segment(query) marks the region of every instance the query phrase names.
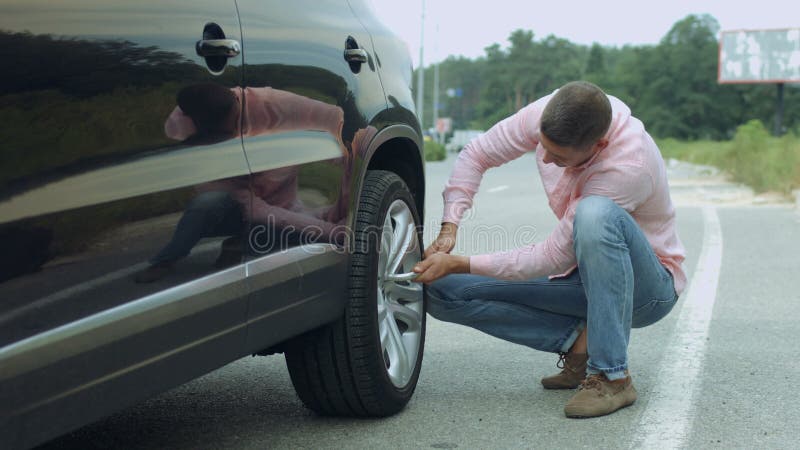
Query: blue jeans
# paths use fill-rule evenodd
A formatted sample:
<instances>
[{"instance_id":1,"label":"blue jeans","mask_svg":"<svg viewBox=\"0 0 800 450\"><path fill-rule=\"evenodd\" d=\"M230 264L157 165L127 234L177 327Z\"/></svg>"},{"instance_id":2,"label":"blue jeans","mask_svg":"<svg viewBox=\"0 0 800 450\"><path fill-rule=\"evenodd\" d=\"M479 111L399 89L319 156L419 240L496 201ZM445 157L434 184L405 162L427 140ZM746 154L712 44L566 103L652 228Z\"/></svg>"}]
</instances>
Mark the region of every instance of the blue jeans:
<instances>
[{"instance_id":1,"label":"blue jeans","mask_svg":"<svg viewBox=\"0 0 800 450\"><path fill-rule=\"evenodd\" d=\"M247 223L242 218L242 207L226 191L208 191L199 194L191 200L179 221L170 241L148 262L152 265L164 263L172 263L187 256L201 239L212 237L229 237L236 238L231 247L244 249L252 256L257 256L297 245L301 242L299 232L289 229L284 230L274 226L267 220L256 229L250 230ZM223 250L227 246L223 243ZM246 246L243 242L247 239Z\"/></svg>"},{"instance_id":2,"label":"blue jeans","mask_svg":"<svg viewBox=\"0 0 800 450\"><path fill-rule=\"evenodd\" d=\"M203 238L209 237L232 236L239 236L244 234L245 224L241 217L241 207L227 192L219 191L207 191L199 194L190 202L178 223L171 239L149 262L154 265L161 263L171 263L187 256L195 245Z\"/></svg>"},{"instance_id":3,"label":"blue jeans","mask_svg":"<svg viewBox=\"0 0 800 450\"><path fill-rule=\"evenodd\" d=\"M671 275L660 262L639 226L630 215L607 197L591 196L579 201L574 220L573 237L578 269L567 277L551 279L546 277L522 281L508 281L472 274L452 274L431 283L428 288L428 312L437 319L470 326L499 338L536 349L555 353L568 351L583 329L588 326L588 373L605 373L610 380L623 378L628 365L627 352L631 328L647 326L661 319L673 308L678 298Z\"/></svg>"}]
</instances>

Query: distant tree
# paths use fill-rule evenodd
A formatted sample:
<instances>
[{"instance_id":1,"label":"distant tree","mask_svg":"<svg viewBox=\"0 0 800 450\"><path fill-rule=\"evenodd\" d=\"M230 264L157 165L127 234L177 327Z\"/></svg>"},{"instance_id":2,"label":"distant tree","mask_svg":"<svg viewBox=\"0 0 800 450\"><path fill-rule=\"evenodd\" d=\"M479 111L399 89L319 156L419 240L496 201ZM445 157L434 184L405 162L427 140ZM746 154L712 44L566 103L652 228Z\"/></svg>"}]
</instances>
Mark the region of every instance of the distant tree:
<instances>
[{"instance_id":1,"label":"distant tree","mask_svg":"<svg viewBox=\"0 0 800 450\"><path fill-rule=\"evenodd\" d=\"M550 35L537 43L536 60L536 70L532 75L537 80L531 100L535 99L550 93L567 82L581 79L586 52L584 48L565 39Z\"/></svg>"},{"instance_id":2,"label":"distant tree","mask_svg":"<svg viewBox=\"0 0 800 450\"><path fill-rule=\"evenodd\" d=\"M476 128L489 128L491 125L514 112L512 92L509 88L512 82L511 75L507 69L508 56L497 43L485 48L487 65L484 75L484 83L481 89L478 107L479 116L475 122Z\"/></svg>"},{"instance_id":3,"label":"distant tree","mask_svg":"<svg viewBox=\"0 0 800 450\"><path fill-rule=\"evenodd\" d=\"M486 64L484 85L479 104L479 111L482 115L477 120L484 128L515 112L541 96L548 94L561 85L581 77L582 60L584 51L580 47L564 39L551 35L540 41L535 41L533 31L515 30L509 37L510 48L506 51L496 44L486 48Z\"/></svg>"},{"instance_id":4,"label":"distant tree","mask_svg":"<svg viewBox=\"0 0 800 450\"><path fill-rule=\"evenodd\" d=\"M585 70L585 74L604 74L606 70L604 51L603 47L595 41L590 48Z\"/></svg>"},{"instance_id":5,"label":"distant tree","mask_svg":"<svg viewBox=\"0 0 800 450\"><path fill-rule=\"evenodd\" d=\"M533 94L537 80L542 70L536 66L538 49L534 41L534 32L518 29L513 32L508 39L511 44L506 59L507 71L512 93L512 110L517 111L529 103L529 96Z\"/></svg>"},{"instance_id":6,"label":"distant tree","mask_svg":"<svg viewBox=\"0 0 800 450\"><path fill-rule=\"evenodd\" d=\"M480 98L480 90L483 82L486 65L484 59L471 60L463 57L450 57L441 63L440 70L440 84L442 92L441 101L444 105L442 113L452 118L454 128L468 128L477 116L477 105ZM452 96L447 95L448 88L452 91Z\"/></svg>"},{"instance_id":7,"label":"distant tree","mask_svg":"<svg viewBox=\"0 0 800 450\"><path fill-rule=\"evenodd\" d=\"M604 89L608 89L608 76L606 63L605 50L601 45L595 42L592 45L589 51L584 71L584 75L583 78L596 84Z\"/></svg>"}]
</instances>

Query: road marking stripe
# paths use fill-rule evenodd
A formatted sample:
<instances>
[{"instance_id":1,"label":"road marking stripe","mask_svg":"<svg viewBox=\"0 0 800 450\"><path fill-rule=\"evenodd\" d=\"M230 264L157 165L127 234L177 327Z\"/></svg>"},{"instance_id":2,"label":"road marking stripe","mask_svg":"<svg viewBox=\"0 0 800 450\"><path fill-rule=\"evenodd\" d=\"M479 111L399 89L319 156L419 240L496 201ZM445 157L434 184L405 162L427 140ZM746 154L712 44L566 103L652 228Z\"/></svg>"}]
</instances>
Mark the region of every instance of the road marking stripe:
<instances>
[{"instance_id":1,"label":"road marking stripe","mask_svg":"<svg viewBox=\"0 0 800 450\"><path fill-rule=\"evenodd\" d=\"M704 235L701 253L689 288L686 292L674 334L662 360L657 380L649 396L649 401L636 433L641 437L633 443L635 448L646 448L672 449L682 447L692 428L694 400L700 381L699 375L705 354L705 347L715 301L722 259L723 243L720 222L715 207L703 207Z\"/></svg>"},{"instance_id":2,"label":"road marking stripe","mask_svg":"<svg viewBox=\"0 0 800 450\"><path fill-rule=\"evenodd\" d=\"M502 185L500 186L499 186L489 189L488 190L489 193L496 193L504 191L510 188L509 187L508 185Z\"/></svg>"}]
</instances>

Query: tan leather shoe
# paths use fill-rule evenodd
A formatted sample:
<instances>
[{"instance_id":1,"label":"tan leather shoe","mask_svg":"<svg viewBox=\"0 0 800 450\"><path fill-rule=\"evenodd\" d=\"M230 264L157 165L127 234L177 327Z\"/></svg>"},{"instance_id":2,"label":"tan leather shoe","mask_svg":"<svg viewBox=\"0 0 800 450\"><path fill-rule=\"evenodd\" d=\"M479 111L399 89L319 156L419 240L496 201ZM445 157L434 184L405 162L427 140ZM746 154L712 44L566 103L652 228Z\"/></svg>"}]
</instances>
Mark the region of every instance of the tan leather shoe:
<instances>
[{"instance_id":1,"label":"tan leather shoe","mask_svg":"<svg viewBox=\"0 0 800 450\"><path fill-rule=\"evenodd\" d=\"M576 418L586 418L606 415L633 404L637 398L637 393L634 387L630 375L623 379L611 381L603 374L590 374L581 385L580 389L568 402L565 406L565 413L567 417Z\"/></svg>"},{"instance_id":2,"label":"tan leather shoe","mask_svg":"<svg viewBox=\"0 0 800 450\"><path fill-rule=\"evenodd\" d=\"M588 354L578 354L562 353L557 364L558 368L562 369L560 373L540 379L544 389L573 389L579 386L586 376L586 371L588 358Z\"/></svg>"}]
</instances>

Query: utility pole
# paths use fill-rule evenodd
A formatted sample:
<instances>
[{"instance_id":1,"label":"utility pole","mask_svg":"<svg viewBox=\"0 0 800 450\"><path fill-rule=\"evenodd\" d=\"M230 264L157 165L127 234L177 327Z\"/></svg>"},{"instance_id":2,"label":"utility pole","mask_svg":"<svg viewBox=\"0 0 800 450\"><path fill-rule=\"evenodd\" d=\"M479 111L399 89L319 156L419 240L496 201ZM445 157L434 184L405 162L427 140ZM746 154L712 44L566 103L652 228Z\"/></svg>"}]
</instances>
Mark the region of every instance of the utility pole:
<instances>
[{"instance_id":1,"label":"utility pole","mask_svg":"<svg viewBox=\"0 0 800 450\"><path fill-rule=\"evenodd\" d=\"M425 18L425 0L422 0L421 24L420 35L420 42L417 87L417 95L416 102L417 114L423 133L425 130L423 117L424 109L423 107L424 103L424 40Z\"/></svg>"},{"instance_id":2,"label":"utility pole","mask_svg":"<svg viewBox=\"0 0 800 450\"><path fill-rule=\"evenodd\" d=\"M438 130L439 108L439 63L435 63L434 68L433 95L433 126L436 130L436 140L440 145L442 142L442 133ZM434 58L438 57L438 45L439 27L437 22L436 27L434 53Z\"/></svg>"}]
</instances>

